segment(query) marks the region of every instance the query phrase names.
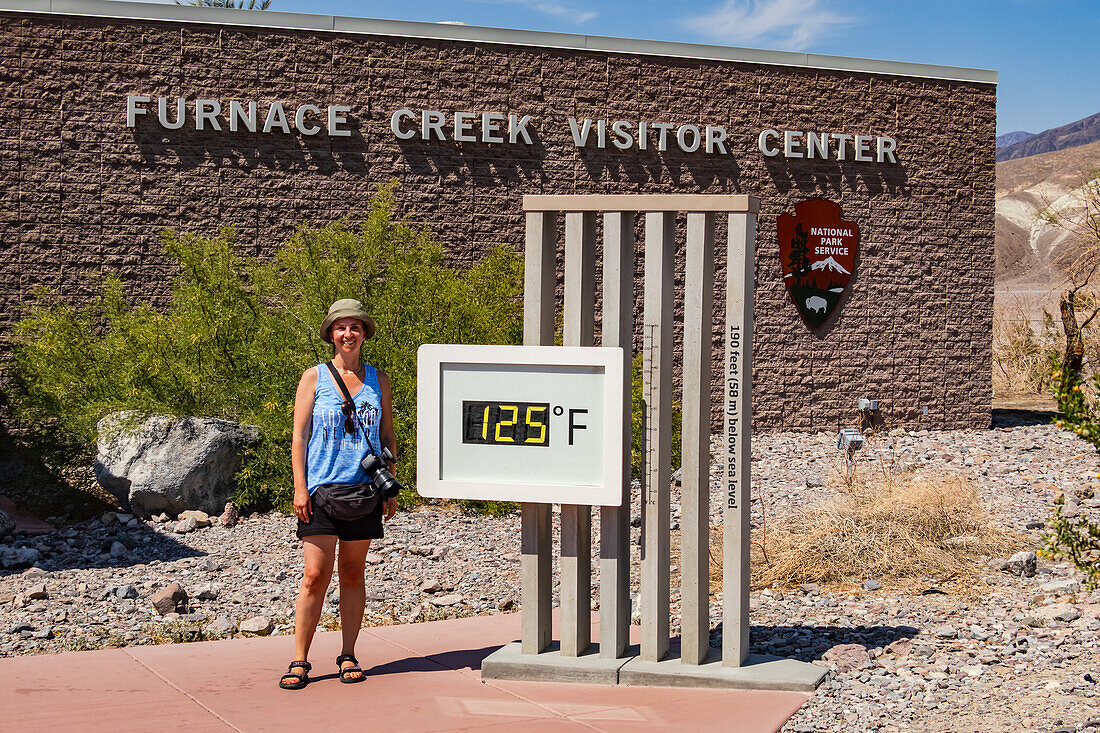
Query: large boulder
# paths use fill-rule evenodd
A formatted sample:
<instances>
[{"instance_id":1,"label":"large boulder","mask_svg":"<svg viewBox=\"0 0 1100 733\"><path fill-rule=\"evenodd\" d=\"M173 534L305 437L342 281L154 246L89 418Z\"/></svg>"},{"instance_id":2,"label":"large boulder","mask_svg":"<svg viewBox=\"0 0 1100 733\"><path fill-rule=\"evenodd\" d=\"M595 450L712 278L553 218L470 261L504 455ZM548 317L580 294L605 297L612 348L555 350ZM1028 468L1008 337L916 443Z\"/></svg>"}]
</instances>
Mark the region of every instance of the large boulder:
<instances>
[{"instance_id":1,"label":"large boulder","mask_svg":"<svg viewBox=\"0 0 1100 733\"><path fill-rule=\"evenodd\" d=\"M174 516L186 510L220 511L235 489L234 476L239 467L242 449L259 438L258 428L215 418L155 416L143 418L135 412L120 412L105 417L98 424L98 454L93 467L97 481L124 504L143 517L164 513Z\"/></svg>"}]
</instances>

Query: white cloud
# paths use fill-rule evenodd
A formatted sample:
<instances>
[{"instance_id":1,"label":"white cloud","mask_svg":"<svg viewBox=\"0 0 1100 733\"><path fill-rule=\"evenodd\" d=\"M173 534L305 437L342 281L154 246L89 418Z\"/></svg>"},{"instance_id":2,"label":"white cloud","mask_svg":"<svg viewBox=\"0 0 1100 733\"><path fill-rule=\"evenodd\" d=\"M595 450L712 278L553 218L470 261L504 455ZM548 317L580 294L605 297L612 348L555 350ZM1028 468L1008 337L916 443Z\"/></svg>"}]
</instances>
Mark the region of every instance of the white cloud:
<instances>
[{"instance_id":1,"label":"white cloud","mask_svg":"<svg viewBox=\"0 0 1100 733\"><path fill-rule=\"evenodd\" d=\"M553 0L474 0L480 2L487 2L495 4L506 4L520 6L538 12L571 21L578 25L594 19L598 16L598 12L587 10L580 10L565 4L560 3Z\"/></svg>"},{"instance_id":2,"label":"white cloud","mask_svg":"<svg viewBox=\"0 0 1100 733\"><path fill-rule=\"evenodd\" d=\"M555 2L545 2L541 1L531 2L527 0L518 0L516 4L525 5L546 14L551 15L573 21L578 24L592 20L597 17L598 13L594 11L580 11Z\"/></svg>"},{"instance_id":3,"label":"white cloud","mask_svg":"<svg viewBox=\"0 0 1100 733\"><path fill-rule=\"evenodd\" d=\"M843 16L823 6L821 0L728 0L709 13L684 19L683 26L687 29L721 42L734 44L763 43L790 50L801 50L807 48L818 38L832 29L855 24L856 19Z\"/></svg>"}]
</instances>

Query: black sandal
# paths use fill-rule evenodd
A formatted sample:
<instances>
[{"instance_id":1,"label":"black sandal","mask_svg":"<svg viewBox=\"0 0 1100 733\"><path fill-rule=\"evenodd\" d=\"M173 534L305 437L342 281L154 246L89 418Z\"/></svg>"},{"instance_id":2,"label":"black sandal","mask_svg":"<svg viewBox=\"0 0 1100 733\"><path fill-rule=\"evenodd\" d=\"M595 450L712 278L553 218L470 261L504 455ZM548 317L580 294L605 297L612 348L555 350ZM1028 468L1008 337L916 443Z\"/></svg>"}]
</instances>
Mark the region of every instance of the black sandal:
<instances>
[{"instance_id":1,"label":"black sandal","mask_svg":"<svg viewBox=\"0 0 1100 733\"><path fill-rule=\"evenodd\" d=\"M292 661L289 666L287 673L283 675L279 682L279 687L283 689L292 690L296 690L304 688L308 683L308 673L311 669L311 664L307 661ZM297 668L301 668L305 671L301 673L293 671Z\"/></svg>"},{"instance_id":2,"label":"black sandal","mask_svg":"<svg viewBox=\"0 0 1100 733\"><path fill-rule=\"evenodd\" d=\"M365 675L357 660L354 655L348 654L343 654L337 657L336 662L339 669L339 675L342 683L357 683L365 680ZM352 662L352 666L345 668L341 667L342 663L346 661ZM348 676L358 672L360 676Z\"/></svg>"}]
</instances>

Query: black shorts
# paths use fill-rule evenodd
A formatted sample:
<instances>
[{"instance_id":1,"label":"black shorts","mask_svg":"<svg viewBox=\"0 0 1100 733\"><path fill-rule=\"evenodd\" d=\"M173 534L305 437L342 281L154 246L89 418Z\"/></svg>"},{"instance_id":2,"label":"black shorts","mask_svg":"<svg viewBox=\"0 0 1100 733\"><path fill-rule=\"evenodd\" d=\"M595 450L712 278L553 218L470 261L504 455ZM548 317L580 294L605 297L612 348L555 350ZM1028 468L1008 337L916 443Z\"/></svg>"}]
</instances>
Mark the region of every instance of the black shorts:
<instances>
[{"instance_id":1,"label":"black shorts","mask_svg":"<svg viewBox=\"0 0 1100 733\"><path fill-rule=\"evenodd\" d=\"M307 523L297 520L297 535L299 539L309 536L324 535L335 535L341 541L354 541L372 539L381 539L383 535L383 516L384 502L380 501L375 511L360 519L349 521L335 520L311 499L311 521Z\"/></svg>"}]
</instances>

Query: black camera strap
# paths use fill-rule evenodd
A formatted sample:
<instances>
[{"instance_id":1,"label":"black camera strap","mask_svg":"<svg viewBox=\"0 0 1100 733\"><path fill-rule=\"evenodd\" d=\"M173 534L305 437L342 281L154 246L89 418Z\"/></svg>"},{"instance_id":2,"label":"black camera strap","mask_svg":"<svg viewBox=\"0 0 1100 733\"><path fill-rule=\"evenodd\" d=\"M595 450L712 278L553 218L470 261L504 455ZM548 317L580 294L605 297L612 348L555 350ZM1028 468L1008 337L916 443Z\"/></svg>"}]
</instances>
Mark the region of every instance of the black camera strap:
<instances>
[{"instance_id":1,"label":"black camera strap","mask_svg":"<svg viewBox=\"0 0 1100 733\"><path fill-rule=\"evenodd\" d=\"M348 389L333 362L331 361L325 363L345 400L345 404L352 404L352 413L355 414L355 403ZM371 453L374 454L375 450L373 445L369 439L366 426L362 426L362 430L363 436ZM362 424L354 418L352 422ZM365 377L365 364L364 366L364 379Z\"/></svg>"}]
</instances>

